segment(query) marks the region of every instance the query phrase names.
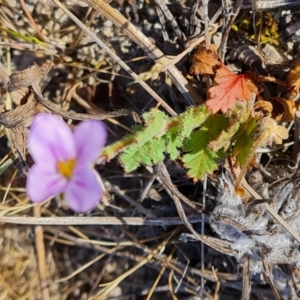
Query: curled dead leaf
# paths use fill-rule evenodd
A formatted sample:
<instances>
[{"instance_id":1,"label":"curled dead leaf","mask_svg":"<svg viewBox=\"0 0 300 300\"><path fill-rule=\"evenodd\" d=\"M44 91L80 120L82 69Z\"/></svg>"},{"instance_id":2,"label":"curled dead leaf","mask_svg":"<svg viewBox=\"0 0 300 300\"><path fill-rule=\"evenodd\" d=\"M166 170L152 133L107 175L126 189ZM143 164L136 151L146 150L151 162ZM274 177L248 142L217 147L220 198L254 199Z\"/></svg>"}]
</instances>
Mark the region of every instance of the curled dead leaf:
<instances>
[{"instance_id":1,"label":"curled dead leaf","mask_svg":"<svg viewBox=\"0 0 300 300\"><path fill-rule=\"evenodd\" d=\"M45 75L44 69L35 64L27 69L13 73L6 79L6 87L16 107L7 111L5 110L4 106L0 106L0 124L7 128L11 139L12 145L16 150L22 161L25 165L26 160L27 138L28 127L30 126L32 119L36 112L36 104L34 92L30 88L31 85L35 84L39 85Z\"/></svg>"},{"instance_id":2,"label":"curled dead leaf","mask_svg":"<svg viewBox=\"0 0 300 300\"><path fill-rule=\"evenodd\" d=\"M295 115L296 111L300 109L300 103L295 101L291 99L287 99L279 97L274 98L282 105L284 110L283 111L282 115L275 118L276 121L283 122L289 122L293 120Z\"/></svg>"},{"instance_id":3,"label":"curled dead leaf","mask_svg":"<svg viewBox=\"0 0 300 300\"><path fill-rule=\"evenodd\" d=\"M296 61L295 65L294 66L290 71L286 79L286 87L292 98L294 98L298 95L300 87L300 61Z\"/></svg>"},{"instance_id":4,"label":"curled dead leaf","mask_svg":"<svg viewBox=\"0 0 300 300\"><path fill-rule=\"evenodd\" d=\"M256 112L263 112L261 113L265 116L271 117L273 109L273 106L271 102L261 99L257 101L256 101L254 105L254 108Z\"/></svg>"},{"instance_id":5,"label":"curled dead leaf","mask_svg":"<svg viewBox=\"0 0 300 300\"><path fill-rule=\"evenodd\" d=\"M280 122L289 122L293 120L294 118L295 112L300 109L300 103L295 101L291 99L287 99L279 97L274 97L276 98L267 99L269 100L260 99L256 102L254 107L256 111L261 111L265 116L272 117L275 121Z\"/></svg>"},{"instance_id":6,"label":"curled dead leaf","mask_svg":"<svg viewBox=\"0 0 300 300\"><path fill-rule=\"evenodd\" d=\"M205 44L203 43L199 45L199 46L196 53L193 55L191 61L192 61L192 65L189 72L193 75L199 75L197 74L206 75L211 75L215 74L213 68L220 65L220 62L219 57L217 53L217 49L215 45L213 44L210 45L209 49L206 49Z\"/></svg>"},{"instance_id":7,"label":"curled dead leaf","mask_svg":"<svg viewBox=\"0 0 300 300\"><path fill-rule=\"evenodd\" d=\"M29 97L24 104L20 105L15 108L8 111L4 111L4 106L1 107L0 122L5 128L14 128L19 126L23 126L26 127L30 126L32 118L34 115L36 111L35 106L36 103L34 99L34 95L32 92Z\"/></svg>"}]
</instances>

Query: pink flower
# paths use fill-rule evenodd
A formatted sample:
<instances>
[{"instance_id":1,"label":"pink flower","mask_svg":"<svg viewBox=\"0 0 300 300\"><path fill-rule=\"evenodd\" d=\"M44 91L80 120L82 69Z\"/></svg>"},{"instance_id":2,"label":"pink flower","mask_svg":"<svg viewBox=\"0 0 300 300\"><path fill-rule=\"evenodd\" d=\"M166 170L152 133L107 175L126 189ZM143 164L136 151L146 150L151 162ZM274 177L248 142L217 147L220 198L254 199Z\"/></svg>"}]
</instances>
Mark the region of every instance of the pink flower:
<instances>
[{"instance_id":1,"label":"pink flower","mask_svg":"<svg viewBox=\"0 0 300 300\"><path fill-rule=\"evenodd\" d=\"M30 170L27 178L26 189L28 195L33 202L41 202L50 197L63 194L66 201L71 209L77 212L86 212L91 210L97 205L101 198L103 193L99 180L99 174L94 170L93 166L99 156L107 140L107 131L105 125L99 121L93 120L82 122L72 131L66 123L60 118L54 115L45 113L39 113L34 118L28 138L28 149L35 163Z\"/></svg>"}]
</instances>

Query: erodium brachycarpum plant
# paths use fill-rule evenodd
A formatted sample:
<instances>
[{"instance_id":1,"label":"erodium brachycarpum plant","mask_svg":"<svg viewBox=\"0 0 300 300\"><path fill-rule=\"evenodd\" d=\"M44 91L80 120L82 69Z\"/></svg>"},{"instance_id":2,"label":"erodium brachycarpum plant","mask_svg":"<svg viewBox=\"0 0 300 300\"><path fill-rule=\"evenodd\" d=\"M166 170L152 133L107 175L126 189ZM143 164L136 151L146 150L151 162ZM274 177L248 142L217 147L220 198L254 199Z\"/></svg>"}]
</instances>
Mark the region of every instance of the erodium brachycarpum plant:
<instances>
[{"instance_id":1,"label":"erodium brachycarpum plant","mask_svg":"<svg viewBox=\"0 0 300 300\"><path fill-rule=\"evenodd\" d=\"M103 193L98 173L94 169L94 164L99 157L107 139L107 131L105 125L100 121L92 120L79 123L72 132L71 128L59 117L51 114L43 113L39 113L34 117L28 138L28 146L29 152L34 160L34 164L29 171L27 179L26 189L29 197L33 202L41 202L53 196L62 195L71 209L77 212L86 212L94 209L101 199Z\"/></svg>"},{"instance_id":2,"label":"erodium brachycarpum plant","mask_svg":"<svg viewBox=\"0 0 300 300\"><path fill-rule=\"evenodd\" d=\"M239 101L231 111L224 114L219 113L214 114L204 105L196 107L190 107L183 113L175 117L169 117L163 112L155 109L143 114L144 126L137 126L134 133L115 143L104 148L101 156L105 162L120 154L120 161L126 172L130 172L142 165L152 165L161 162L167 157L173 160L178 159L182 161L184 167L188 170L187 175L195 181L201 180L206 174L210 174L218 168L220 161L230 157L242 170L248 168L258 147L273 142L278 143L280 139L274 139L267 141L267 136L279 136L287 139L287 131L285 127L277 125L272 119L254 115L252 109L252 102L243 103ZM272 123L272 128L266 127L266 123Z\"/></svg>"},{"instance_id":3,"label":"erodium brachycarpum plant","mask_svg":"<svg viewBox=\"0 0 300 300\"><path fill-rule=\"evenodd\" d=\"M192 62L200 68L197 74L204 75L214 75L214 85L207 90L208 98L205 104L195 107L190 107L180 115L173 117L168 116L160 110L154 109L143 114L144 126L137 126L132 135L128 135L122 140L105 148L102 153L103 160L107 161L120 154L120 161L126 171L130 172L142 165L150 165L158 163L168 157L172 160L178 159L182 161L184 167L188 170L187 176L195 181L200 180L218 168L220 161L229 157L235 167L239 167L242 171L236 185L238 189L242 175L252 162L257 148L273 142L277 143L288 137L288 133L285 127L279 125L268 116L264 117L263 113L254 111L254 103L258 94L262 91L248 74L235 74L219 61L217 54L210 49L205 51L206 47L201 47L197 59ZM268 135L274 138L269 142Z\"/></svg>"},{"instance_id":4,"label":"erodium brachycarpum plant","mask_svg":"<svg viewBox=\"0 0 300 300\"><path fill-rule=\"evenodd\" d=\"M278 125L276 121L257 113L254 109L254 103L260 90L252 77L248 74L235 74L216 57L212 61L210 76L214 76L214 85L207 90L208 98L205 104L187 108L185 112L174 117L169 116L158 108L142 114L143 124L135 127L132 134L126 136L121 140L103 149L101 156L101 161L106 162L119 155L120 161L126 172L134 171L141 165L151 165L161 162L167 157L173 160L180 160L187 170L187 176L195 181L201 180L206 174L210 174L217 169L221 161L228 157L235 167L239 167L242 170L236 184L237 189L245 171L252 162L257 148L272 142L282 142L282 138L287 138L288 134L286 128ZM38 167L43 159L47 160L47 156L54 154L48 149L50 145L41 132L39 138L34 139L36 144L46 144L40 147L47 149L47 155L36 155L32 146L32 136L37 136L38 131L37 120L42 117L38 116L34 121L29 138L29 149L37 165L29 173L27 188L30 197L35 201L41 201L54 194L64 194L71 208L77 211L86 211L92 207L100 193L100 187L86 204L82 204L80 191L76 194L73 189L81 164L76 155L75 146L71 150L61 149L62 142L53 142L53 147L57 147L57 151L69 151L67 156L52 157L50 161L55 168L46 181L48 185L54 180L55 184L50 193L45 191L44 182L34 191L32 182L43 169ZM103 146L106 135L100 123L92 121L80 124L72 134L68 128L68 135L72 145L77 143L77 131L85 126L98 124L99 135L104 137L98 141L97 156ZM92 178L90 182L86 181L86 185L96 186L96 177L91 168L86 166L84 170ZM95 163L96 156L91 156L89 164ZM51 116L53 120L62 126L63 122ZM205 53L205 64L211 52ZM202 53L198 58L203 65ZM89 141L84 140L91 150L94 146L89 146ZM203 69L201 75L207 76ZM56 181L58 174L61 181ZM69 199L78 199L73 201Z\"/></svg>"}]
</instances>

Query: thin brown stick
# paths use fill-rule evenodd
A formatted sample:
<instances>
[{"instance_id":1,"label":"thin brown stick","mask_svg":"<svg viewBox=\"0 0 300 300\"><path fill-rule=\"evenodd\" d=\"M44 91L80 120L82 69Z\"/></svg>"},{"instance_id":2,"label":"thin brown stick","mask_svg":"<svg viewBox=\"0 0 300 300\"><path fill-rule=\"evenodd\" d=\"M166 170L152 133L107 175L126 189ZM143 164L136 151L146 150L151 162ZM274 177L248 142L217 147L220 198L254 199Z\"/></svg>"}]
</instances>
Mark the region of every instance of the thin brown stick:
<instances>
[{"instance_id":1,"label":"thin brown stick","mask_svg":"<svg viewBox=\"0 0 300 300\"><path fill-rule=\"evenodd\" d=\"M80 29L70 46L69 45L68 49L72 49L77 47L79 44L84 34L84 31L81 29ZM89 8L88 11L87 11L84 19L83 22L86 22L87 18L91 15L91 16L89 20L86 25L89 26L91 25L94 20L96 16L96 13L92 14L92 8Z\"/></svg>"},{"instance_id":2,"label":"thin brown stick","mask_svg":"<svg viewBox=\"0 0 300 300\"><path fill-rule=\"evenodd\" d=\"M176 249L174 246L172 250L171 251L171 252L163 263L161 270L150 290L146 299L146 300L150 300L153 295L154 291L158 284L168 265L169 264Z\"/></svg>"},{"instance_id":3,"label":"thin brown stick","mask_svg":"<svg viewBox=\"0 0 300 300\"><path fill-rule=\"evenodd\" d=\"M39 84L35 84L33 83L31 87L36 96L37 100L44 106L51 111L65 118L75 120L88 120L93 119L100 120L104 120L108 118L115 117L130 115L130 111L125 109L122 109L111 112L109 112L101 114L90 114L76 113L72 111L66 111L62 109L58 106L50 101L45 100L41 92L41 90Z\"/></svg>"},{"instance_id":4,"label":"thin brown stick","mask_svg":"<svg viewBox=\"0 0 300 300\"><path fill-rule=\"evenodd\" d=\"M200 37L191 42L185 50L174 57L162 68L162 71L166 71L171 65L175 65L177 63L186 55L190 52L197 46L202 42L206 39L205 38L204 36L200 36ZM216 26L210 31L209 31L208 35L211 36L217 31L218 27Z\"/></svg>"},{"instance_id":5,"label":"thin brown stick","mask_svg":"<svg viewBox=\"0 0 300 300\"><path fill-rule=\"evenodd\" d=\"M9 294L11 298L12 297L13 300L16 300L20 298L20 296L14 292L10 286L3 277L1 273L0 274L0 283L2 287L2 288L6 289L8 296Z\"/></svg>"},{"instance_id":6,"label":"thin brown stick","mask_svg":"<svg viewBox=\"0 0 300 300\"><path fill-rule=\"evenodd\" d=\"M182 225L183 223L181 219L177 217L172 218L160 218L162 219L153 218L129 217L122 218L112 217L81 217L77 216L71 217L23 217L19 216L15 217L11 216L0 216L0 223L7 223L27 225L62 225L66 226L75 225L79 226L86 225L104 225L109 226L120 225L143 226L167 226ZM200 215L195 217L189 217L188 220L191 223L199 223Z\"/></svg>"},{"instance_id":7,"label":"thin brown stick","mask_svg":"<svg viewBox=\"0 0 300 300\"><path fill-rule=\"evenodd\" d=\"M144 214L149 217L155 218L155 214L149 210L145 208L140 204L136 201L128 196L123 192L116 186L112 185L108 182L106 182L106 187L109 191L110 190L122 198L129 203L134 207L141 213Z\"/></svg>"},{"instance_id":8,"label":"thin brown stick","mask_svg":"<svg viewBox=\"0 0 300 300\"><path fill-rule=\"evenodd\" d=\"M264 273L268 282L269 282L271 288L275 298L275 300L280 300L281 298L279 294L273 281L272 274L272 268L264 259L262 260L264 268Z\"/></svg>"},{"instance_id":9,"label":"thin brown stick","mask_svg":"<svg viewBox=\"0 0 300 300\"><path fill-rule=\"evenodd\" d=\"M167 239L165 240L147 255L147 257L142 260L137 264L127 271L111 282L102 290L96 296L91 299L95 300L102 300L107 299L108 294L117 286L127 277L143 266L149 262L154 258L156 258L157 254L164 248L172 237L177 231L177 229L173 230Z\"/></svg>"},{"instance_id":10,"label":"thin brown stick","mask_svg":"<svg viewBox=\"0 0 300 300\"><path fill-rule=\"evenodd\" d=\"M271 214L273 218L287 230L300 244L300 237L296 231L281 217L276 212L268 203L263 203L260 205L263 205L266 210ZM251 195L256 199L261 199L261 197L256 191L252 189L246 181L244 178L241 183L242 185L250 195Z\"/></svg>"},{"instance_id":11,"label":"thin brown stick","mask_svg":"<svg viewBox=\"0 0 300 300\"><path fill-rule=\"evenodd\" d=\"M38 261L38 266L40 279L40 283L42 298L44 300L50 300L48 284L47 277L47 269L46 265L44 241L43 232L43 228L40 226L36 226L35 229L35 240L36 250ZM40 218L41 214L40 210L40 206L35 206L34 208L33 206L34 215L36 218Z\"/></svg>"},{"instance_id":12,"label":"thin brown stick","mask_svg":"<svg viewBox=\"0 0 300 300\"><path fill-rule=\"evenodd\" d=\"M215 300L219 300L219 293L221 284L216 272L213 266L212 267L213 275L215 279L216 283L216 286L214 291L214 295L213 299Z\"/></svg>"},{"instance_id":13,"label":"thin brown stick","mask_svg":"<svg viewBox=\"0 0 300 300\"><path fill-rule=\"evenodd\" d=\"M181 30L177 22L170 11L168 7L165 3L165 1L159 0L154 0L155 3L161 11L170 24L170 25L172 28L172 29L177 36L180 42L182 43L186 41L186 37L184 33Z\"/></svg>"},{"instance_id":14,"label":"thin brown stick","mask_svg":"<svg viewBox=\"0 0 300 300\"><path fill-rule=\"evenodd\" d=\"M116 246L108 251L108 253L103 253L94 258L78 268L73 272L67 276L59 279L55 281L58 283L64 282L72 278L78 274L79 274L84 270L94 264L98 261L105 257L106 255L111 253L116 252L117 248Z\"/></svg>"},{"instance_id":15,"label":"thin brown stick","mask_svg":"<svg viewBox=\"0 0 300 300\"><path fill-rule=\"evenodd\" d=\"M235 253L231 246L231 243L203 235L201 235L197 232L194 229L186 216L179 197L173 191L177 189L172 188L170 189L169 187L173 186L170 176L167 171L164 165L161 162L160 166L160 170L159 175L163 181L166 190L170 195L173 199L178 213L185 226L186 226L193 235L194 238L213 248L218 251L231 256L234 256Z\"/></svg>"},{"instance_id":16,"label":"thin brown stick","mask_svg":"<svg viewBox=\"0 0 300 300\"><path fill-rule=\"evenodd\" d=\"M159 166L159 175L161 175L157 178L158 180L159 181L164 184L165 188L167 188L169 192L170 191L172 195L176 195L179 199L192 208L199 213L205 213L202 209L193 202L191 201L181 193L180 192L175 185L174 186L171 180L169 180L169 174L166 168L162 162Z\"/></svg>"},{"instance_id":17,"label":"thin brown stick","mask_svg":"<svg viewBox=\"0 0 300 300\"><path fill-rule=\"evenodd\" d=\"M165 54L139 30L122 15L118 11L113 8L106 2L102 0L85 0L85 2L99 12L108 19L116 25L120 30L137 44L145 51L147 55L155 61L162 58ZM172 81L182 94L185 98L188 103L192 105L195 104L199 104L202 102L200 98L195 91L191 86L186 79L181 73L175 66L170 66L167 71ZM52 0L56 3L57 3L57 0Z\"/></svg>"},{"instance_id":18,"label":"thin brown stick","mask_svg":"<svg viewBox=\"0 0 300 300\"><path fill-rule=\"evenodd\" d=\"M219 48L219 54L222 61L224 61L226 49L227 40L229 35L229 33L234 22L241 9L243 4L243 0L238 0L233 14L225 29L221 44Z\"/></svg>"},{"instance_id":19,"label":"thin brown stick","mask_svg":"<svg viewBox=\"0 0 300 300\"><path fill-rule=\"evenodd\" d=\"M168 278L168 283L169 289L172 299L173 300L178 300L178 299L175 294L173 290L172 279L174 276L174 272L175 271L171 270Z\"/></svg>"},{"instance_id":20,"label":"thin brown stick","mask_svg":"<svg viewBox=\"0 0 300 300\"><path fill-rule=\"evenodd\" d=\"M243 274L242 278L243 282L242 296L242 300L250 300L251 287L250 276L250 272L249 257L247 256L245 256L243 260Z\"/></svg>"},{"instance_id":21,"label":"thin brown stick","mask_svg":"<svg viewBox=\"0 0 300 300\"><path fill-rule=\"evenodd\" d=\"M36 32L39 36L44 42L49 43L49 41L43 34L38 27L31 14L28 10L26 4L24 0L20 0L22 7L24 11L32 26Z\"/></svg>"},{"instance_id":22,"label":"thin brown stick","mask_svg":"<svg viewBox=\"0 0 300 300\"><path fill-rule=\"evenodd\" d=\"M109 254L111 248L107 248L98 244L108 243L105 242L81 239L69 234L64 232L61 228L56 228L52 226L44 228L48 232L55 236L54 242L57 241L57 237L60 237L66 241L68 241L74 245L103 252ZM185 272L186 266L180 262L176 259L172 259L168 266L170 268L175 272L182 277L184 277L187 282L193 285L197 285L197 279L195 279L195 276L203 277L210 281L215 282L215 277L211 272L207 271L203 273L197 268L189 267L188 272ZM135 261L143 258L142 257L131 253L127 251L119 251L113 254L119 257L131 259ZM145 244L148 240L137 242L135 238L133 245L148 254L151 253L151 249L145 246ZM229 280L232 281L236 281L238 277L234 274L231 275L227 274L218 272L217 275L220 280L225 281ZM109 244L110 247L117 244L121 247L132 246L132 242L127 242L123 243L122 241ZM165 254L161 253L156 257L157 261L156 264L163 263L166 258Z\"/></svg>"},{"instance_id":23,"label":"thin brown stick","mask_svg":"<svg viewBox=\"0 0 300 300\"><path fill-rule=\"evenodd\" d=\"M135 79L158 103L158 104L162 106L170 115L175 116L177 115L175 111L145 82L140 80L137 74L131 70L131 68L118 56L104 43L97 37L97 35L90 30L73 14L62 4L57 0L53 0L53 2L67 14L83 31L87 34L102 48L111 56L113 60L119 64L123 69L131 75L133 79ZM182 75L181 76L184 78Z\"/></svg>"}]
</instances>

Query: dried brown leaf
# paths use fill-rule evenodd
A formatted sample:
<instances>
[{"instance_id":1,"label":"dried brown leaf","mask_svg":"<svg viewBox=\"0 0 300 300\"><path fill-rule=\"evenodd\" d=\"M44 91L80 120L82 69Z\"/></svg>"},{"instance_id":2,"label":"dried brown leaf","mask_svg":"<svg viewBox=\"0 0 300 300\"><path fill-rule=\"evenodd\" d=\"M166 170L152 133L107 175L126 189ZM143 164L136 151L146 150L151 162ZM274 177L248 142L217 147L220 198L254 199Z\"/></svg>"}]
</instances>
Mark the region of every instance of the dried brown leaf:
<instances>
[{"instance_id":1,"label":"dried brown leaf","mask_svg":"<svg viewBox=\"0 0 300 300\"><path fill-rule=\"evenodd\" d=\"M282 144L283 139L287 139L289 135L288 136L288 131L285 126L278 125L277 121L271 118L267 117L265 117L260 121L258 135L264 141L260 144L263 145L272 145L272 143L278 144Z\"/></svg>"},{"instance_id":2,"label":"dried brown leaf","mask_svg":"<svg viewBox=\"0 0 300 300\"><path fill-rule=\"evenodd\" d=\"M17 151L24 163L26 161L27 139L27 132L32 120L32 119L36 112L36 107L35 94L29 87L33 84L39 84L43 79L45 74L44 70L37 65L34 65L23 71L13 73L8 77L7 84L7 88L10 93L12 100L17 107L6 112L1 106L0 123L9 130L9 132L13 146Z\"/></svg>"},{"instance_id":3,"label":"dried brown leaf","mask_svg":"<svg viewBox=\"0 0 300 300\"><path fill-rule=\"evenodd\" d=\"M255 102L254 107L256 112L262 112L264 116L272 117L271 116L273 110L273 106L271 102L264 100L263 101L262 99Z\"/></svg>"},{"instance_id":4,"label":"dried brown leaf","mask_svg":"<svg viewBox=\"0 0 300 300\"><path fill-rule=\"evenodd\" d=\"M299 92L300 86L300 61L296 61L295 65L290 71L286 79L286 85L287 89L290 93L292 98L296 97Z\"/></svg>"},{"instance_id":5,"label":"dried brown leaf","mask_svg":"<svg viewBox=\"0 0 300 300\"><path fill-rule=\"evenodd\" d=\"M30 92L29 91L30 95L29 97L24 104L20 105L15 108L8 111L3 111L0 115L0 122L4 127L9 128L13 128L17 127L21 125L26 127L30 125L31 121L31 119L34 115L36 111L35 106L34 93Z\"/></svg>"},{"instance_id":6,"label":"dried brown leaf","mask_svg":"<svg viewBox=\"0 0 300 300\"><path fill-rule=\"evenodd\" d=\"M289 122L293 120L295 115L296 111L300 109L300 103L295 101L291 99L287 99L279 97L274 98L283 106L283 113L275 118L276 121L281 122Z\"/></svg>"},{"instance_id":7,"label":"dried brown leaf","mask_svg":"<svg viewBox=\"0 0 300 300\"><path fill-rule=\"evenodd\" d=\"M258 100L255 104L255 110L258 111L262 111L265 116L272 117L275 121L280 122L289 122L293 120L294 118L295 112L300 109L300 103L295 101L291 99L287 99L279 97L275 97L268 100L264 100L262 99Z\"/></svg>"},{"instance_id":8,"label":"dried brown leaf","mask_svg":"<svg viewBox=\"0 0 300 300\"><path fill-rule=\"evenodd\" d=\"M197 74L206 75L211 75L215 74L213 68L220 65L220 62L219 57L217 53L217 49L215 45L213 44L210 45L209 49L206 49L205 44L201 43L199 46L196 53L193 55L192 60L192 65L189 72L193 75L199 75Z\"/></svg>"}]
</instances>

